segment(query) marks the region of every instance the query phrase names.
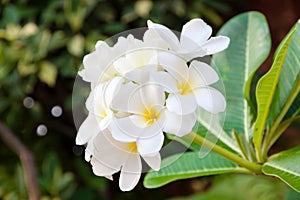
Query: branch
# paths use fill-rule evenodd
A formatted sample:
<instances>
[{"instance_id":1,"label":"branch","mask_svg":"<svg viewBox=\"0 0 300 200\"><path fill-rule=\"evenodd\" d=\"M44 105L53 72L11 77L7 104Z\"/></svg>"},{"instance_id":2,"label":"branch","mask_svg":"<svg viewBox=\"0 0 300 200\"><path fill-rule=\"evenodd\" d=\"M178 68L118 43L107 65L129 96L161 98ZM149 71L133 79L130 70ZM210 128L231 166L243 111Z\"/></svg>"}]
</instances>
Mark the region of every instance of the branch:
<instances>
[{"instance_id":1,"label":"branch","mask_svg":"<svg viewBox=\"0 0 300 200\"><path fill-rule=\"evenodd\" d=\"M0 123L0 137L7 146L19 156L22 165L24 170L25 182L28 191L29 199L32 200L39 200L40 198L40 191L38 183L37 172L37 170L35 164L34 157L31 151L17 138L13 132L9 129L1 122Z\"/></svg>"},{"instance_id":2,"label":"branch","mask_svg":"<svg viewBox=\"0 0 300 200\"><path fill-rule=\"evenodd\" d=\"M261 165L253 162L247 161L249 160L244 159L236 154L233 153L222 147L217 145L197 134L193 132L192 132L185 136L184 137L194 142L199 145L207 148L232 161L240 166L245 168L257 174L261 174Z\"/></svg>"}]
</instances>

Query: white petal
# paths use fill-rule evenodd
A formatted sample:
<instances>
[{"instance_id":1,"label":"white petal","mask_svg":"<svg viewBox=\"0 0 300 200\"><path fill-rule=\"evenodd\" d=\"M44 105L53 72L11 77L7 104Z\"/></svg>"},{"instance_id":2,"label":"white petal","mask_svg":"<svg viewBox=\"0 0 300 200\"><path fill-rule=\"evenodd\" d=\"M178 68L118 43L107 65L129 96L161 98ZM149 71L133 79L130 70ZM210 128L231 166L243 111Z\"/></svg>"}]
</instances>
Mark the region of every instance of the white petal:
<instances>
[{"instance_id":1,"label":"white petal","mask_svg":"<svg viewBox=\"0 0 300 200\"><path fill-rule=\"evenodd\" d=\"M90 163L91 157L92 156L94 151L93 138L87 143L87 145L85 151L85 159L88 163L89 161Z\"/></svg>"},{"instance_id":2,"label":"white petal","mask_svg":"<svg viewBox=\"0 0 300 200\"><path fill-rule=\"evenodd\" d=\"M137 145L138 151L140 155L145 155L145 156L154 154L158 152L159 152L162 147L164 140L164 136L162 131L160 131L160 132L156 134L151 137L149 137L145 139L141 138L138 139L136 143Z\"/></svg>"},{"instance_id":3,"label":"white petal","mask_svg":"<svg viewBox=\"0 0 300 200\"><path fill-rule=\"evenodd\" d=\"M94 89L93 88L87 100L86 105L90 113L92 113L100 117L102 117L105 112L107 108L106 102L104 96L105 98L105 89L107 85L107 83L103 83L96 85Z\"/></svg>"},{"instance_id":4,"label":"white petal","mask_svg":"<svg viewBox=\"0 0 300 200\"><path fill-rule=\"evenodd\" d=\"M94 174L98 176L110 176L115 173L119 171L119 169L115 169L107 166L108 165L105 165L100 162L94 157L91 158L91 163L93 171Z\"/></svg>"},{"instance_id":5,"label":"white petal","mask_svg":"<svg viewBox=\"0 0 300 200\"><path fill-rule=\"evenodd\" d=\"M143 156L143 158L145 161L153 170L158 171L160 169L161 163L161 157L159 153L158 153L155 155L150 157L148 156Z\"/></svg>"},{"instance_id":6,"label":"white petal","mask_svg":"<svg viewBox=\"0 0 300 200\"><path fill-rule=\"evenodd\" d=\"M197 118L195 113L190 114L186 115L180 115L167 111L166 112L166 123L164 128L164 132L174 134L180 137L185 135L191 132L196 122L196 120Z\"/></svg>"},{"instance_id":7,"label":"white petal","mask_svg":"<svg viewBox=\"0 0 300 200\"><path fill-rule=\"evenodd\" d=\"M187 44L189 44L191 41L195 43L200 46L203 42L204 42L211 36L212 32L212 28L208 25L201 19L192 19L183 26L182 31L181 37L180 39L180 43Z\"/></svg>"},{"instance_id":8,"label":"white petal","mask_svg":"<svg viewBox=\"0 0 300 200\"><path fill-rule=\"evenodd\" d=\"M96 42L95 48L96 50L100 50L102 48L109 48L109 47L106 42L105 42L101 40L100 40Z\"/></svg>"},{"instance_id":9,"label":"white petal","mask_svg":"<svg viewBox=\"0 0 300 200\"><path fill-rule=\"evenodd\" d=\"M140 101L139 103L144 105L144 108L148 108L149 109L153 107L157 107L162 106L165 104L165 94L163 88L159 86L159 85L152 82L150 82L140 86L138 90L134 95L130 101L131 101L131 104L138 103L136 102Z\"/></svg>"},{"instance_id":10,"label":"white petal","mask_svg":"<svg viewBox=\"0 0 300 200\"><path fill-rule=\"evenodd\" d=\"M119 186L122 191L129 191L133 189L137 184L140 178L141 174L142 167L140 158L138 154L131 154L127 159L123 165L120 176L119 182Z\"/></svg>"},{"instance_id":11,"label":"white petal","mask_svg":"<svg viewBox=\"0 0 300 200\"><path fill-rule=\"evenodd\" d=\"M173 53L162 52L158 54L158 61L161 66L162 67L168 71L176 80L181 81L186 81L186 80L188 77L188 67L186 64L185 60L184 60L177 55L173 54Z\"/></svg>"},{"instance_id":12,"label":"white petal","mask_svg":"<svg viewBox=\"0 0 300 200\"><path fill-rule=\"evenodd\" d=\"M166 41L163 40L156 31L152 28L149 28L144 34L143 39L145 47L148 47L157 49L161 49L168 50L168 46L169 46Z\"/></svg>"},{"instance_id":13,"label":"white petal","mask_svg":"<svg viewBox=\"0 0 300 200\"><path fill-rule=\"evenodd\" d=\"M83 61L84 69L84 73L81 73L83 80L90 82L95 82L98 80L100 73L101 75L102 70L100 66L99 58L96 52L95 51L91 53L85 56L84 55Z\"/></svg>"},{"instance_id":14,"label":"white petal","mask_svg":"<svg viewBox=\"0 0 300 200\"><path fill-rule=\"evenodd\" d=\"M103 130L107 128L112 121L113 115L112 113L102 119L100 122L99 127L100 125L100 130Z\"/></svg>"},{"instance_id":15,"label":"white petal","mask_svg":"<svg viewBox=\"0 0 300 200\"><path fill-rule=\"evenodd\" d=\"M120 88L120 84L125 80L121 77L116 77L111 80L111 81L107 83L105 89L104 87L105 93L105 103L107 107L109 107L112 101L113 100L116 93Z\"/></svg>"},{"instance_id":16,"label":"white petal","mask_svg":"<svg viewBox=\"0 0 300 200\"><path fill-rule=\"evenodd\" d=\"M158 85L151 82L140 85L136 85L130 82L131 83L125 84L127 85L122 85L118 93L112 103L112 108L119 111L132 113L139 114L144 114L145 110L151 108L155 106L164 105L165 103L165 95L163 89Z\"/></svg>"},{"instance_id":17,"label":"white petal","mask_svg":"<svg viewBox=\"0 0 300 200\"><path fill-rule=\"evenodd\" d=\"M109 175L107 176L104 177L110 180L113 181L113 176L111 175Z\"/></svg>"},{"instance_id":18,"label":"white petal","mask_svg":"<svg viewBox=\"0 0 300 200\"><path fill-rule=\"evenodd\" d=\"M126 54L126 58L131 64L132 65L131 68L135 68L133 69L144 67L147 65L156 65L157 63L157 52L153 50L144 50L140 49L133 52L131 52Z\"/></svg>"},{"instance_id":19,"label":"white petal","mask_svg":"<svg viewBox=\"0 0 300 200\"><path fill-rule=\"evenodd\" d=\"M153 66L149 65L149 66L144 67L141 69L135 69L125 74L125 77L128 79L137 83L144 83L148 81L149 81L150 70L151 71L153 71L157 69L157 66Z\"/></svg>"},{"instance_id":20,"label":"white petal","mask_svg":"<svg viewBox=\"0 0 300 200\"><path fill-rule=\"evenodd\" d=\"M183 95L175 94L169 94L169 95L166 101L166 106L169 111L174 112L178 114L183 115L189 114L195 112L197 105L196 99L194 95L194 94Z\"/></svg>"},{"instance_id":21,"label":"white petal","mask_svg":"<svg viewBox=\"0 0 300 200\"><path fill-rule=\"evenodd\" d=\"M119 36L117 43L112 47L113 57L110 57L110 61L115 60L125 55L126 53L136 49L142 47L142 41L137 39L132 36L134 35L129 34L126 38L121 36L120 38Z\"/></svg>"},{"instance_id":22,"label":"white petal","mask_svg":"<svg viewBox=\"0 0 300 200\"><path fill-rule=\"evenodd\" d=\"M207 55L207 51L201 47L198 46L197 49L192 50L182 49L182 51L178 51L177 53L184 59L187 61L189 61L195 58L202 57Z\"/></svg>"},{"instance_id":23,"label":"white petal","mask_svg":"<svg viewBox=\"0 0 300 200\"><path fill-rule=\"evenodd\" d=\"M114 118L112 123L110 124L109 128L114 139L123 142L133 142L137 140L140 136L144 130L141 128L137 127L129 117L124 117L126 118L116 119Z\"/></svg>"},{"instance_id":24,"label":"white petal","mask_svg":"<svg viewBox=\"0 0 300 200\"><path fill-rule=\"evenodd\" d=\"M154 82L162 87L166 91L169 93L174 93L178 92L177 85L176 87L177 83L176 80L166 72L154 72L150 74L151 79L155 81Z\"/></svg>"},{"instance_id":25,"label":"white petal","mask_svg":"<svg viewBox=\"0 0 300 200\"><path fill-rule=\"evenodd\" d=\"M193 60L190 65L189 70L189 80L193 85L193 86L197 88L197 87L202 86L209 85L218 81L219 79L218 75L214 69L206 63Z\"/></svg>"},{"instance_id":26,"label":"white petal","mask_svg":"<svg viewBox=\"0 0 300 200\"><path fill-rule=\"evenodd\" d=\"M78 145L82 145L88 142L90 139L101 131L100 128L99 124L94 114L89 114L85 120L81 125L78 131L76 138L76 144Z\"/></svg>"},{"instance_id":27,"label":"white petal","mask_svg":"<svg viewBox=\"0 0 300 200\"><path fill-rule=\"evenodd\" d=\"M140 115L133 115L129 116L129 117L133 123L135 125L140 128L144 128L148 126L147 121L146 121L144 116Z\"/></svg>"},{"instance_id":28,"label":"white petal","mask_svg":"<svg viewBox=\"0 0 300 200\"><path fill-rule=\"evenodd\" d=\"M125 112L125 113L130 112L132 113L139 112L144 108L144 104L139 101L136 102L132 104L130 102L135 100L131 98L134 94L136 96L139 86L131 82L129 82L129 83L121 85L119 90L112 102L111 107L115 110Z\"/></svg>"},{"instance_id":29,"label":"white petal","mask_svg":"<svg viewBox=\"0 0 300 200\"><path fill-rule=\"evenodd\" d=\"M207 42L202 45L202 48L206 50L207 51L207 55L211 55L219 52L222 51L228 47L230 40L228 37L224 36L218 36L216 37L211 37Z\"/></svg>"},{"instance_id":30,"label":"white petal","mask_svg":"<svg viewBox=\"0 0 300 200\"><path fill-rule=\"evenodd\" d=\"M126 144L117 141L112 138L111 134L107 131L103 131L102 133L98 134L96 138L94 140L94 153L93 158L95 159L103 165L116 171L120 170L122 165L125 161L126 157L128 153L125 148L124 150L124 144L126 147Z\"/></svg>"},{"instance_id":31,"label":"white petal","mask_svg":"<svg viewBox=\"0 0 300 200\"><path fill-rule=\"evenodd\" d=\"M113 123L110 124L109 129L111 132L113 138L118 141L123 142L132 142L136 141L140 139L144 139L145 140L150 139L156 135L161 133L164 125L156 122L149 126L143 128L136 126L137 122L133 122L131 118L130 117L126 117L124 118L119 119L115 119L114 118ZM164 119L163 115L162 118Z\"/></svg>"},{"instance_id":32,"label":"white petal","mask_svg":"<svg viewBox=\"0 0 300 200\"><path fill-rule=\"evenodd\" d=\"M86 107L88 111L94 113L94 106L93 108L94 104L94 101L95 89L92 89L88 96L86 101L85 104Z\"/></svg>"},{"instance_id":33,"label":"white petal","mask_svg":"<svg viewBox=\"0 0 300 200\"><path fill-rule=\"evenodd\" d=\"M122 75L124 76L126 73L132 70L132 66L131 63L129 63L125 57L122 57L113 62L113 65L118 72Z\"/></svg>"},{"instance_id":34,"label":"white petal","mask_svg":"<svg viewBox=\"0 0 300 200\"><path fill-rule=\"evenodd\" d=\"M225 111L226 106L226 102L224 97L222 93L215 89L210 87L204 87L206 88L201 88L194 91L197 101L198 105L207 111L212 113L214 114Z\"/></svg>"},{"instance_id":35,"label":"white petal","mask_svg":"<svg viewBox=\"0 0 300 200\"><path fill-rule=\"evenodd\" d=\"M154 29L164 41L166 41L172 50L176 51L177 49L178 51L179 42L177 36L169 29L165 26L158 24L151 22L153 21L148 20L147 23L149 29Z\"/></svg>"},{"instance_id":36,"label":"white petal","mask_svg":"<svg viewBox=\"0 0 300 200\"><path fill-rule=\"evenodd\" d=\"M80 74L83 78L84 80L89 82L96 83L98 80L102 82L110 79L117 73L114 69L110 64L111 61L114 54L112 54L112 50L105 42L101 41L98 41L96 45L96 51L93 52L85 56L83 60L84 70L80 72Z\"/></svg>"}]
</instances>

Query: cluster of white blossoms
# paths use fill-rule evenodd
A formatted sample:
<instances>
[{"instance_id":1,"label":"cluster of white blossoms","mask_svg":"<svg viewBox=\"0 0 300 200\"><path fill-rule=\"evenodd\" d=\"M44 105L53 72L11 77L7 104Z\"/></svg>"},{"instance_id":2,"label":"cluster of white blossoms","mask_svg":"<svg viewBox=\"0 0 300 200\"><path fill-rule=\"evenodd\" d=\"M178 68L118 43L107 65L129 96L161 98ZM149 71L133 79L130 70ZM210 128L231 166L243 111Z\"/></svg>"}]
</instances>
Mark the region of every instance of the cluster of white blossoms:
<instances>
[{"instance_id":1,"label":"cluster of white blossoms","mask_svg":"<svg viewBox=\"0 0 300 200\"><path fill-rule=\"evenodd\" d=\"M212 28L200 19L193 19L184 25L179 38L169 29L165 26L148 21L148 30L144 33L142 41L130 35L126 37L119 37L117 42L112 47L103 41L96 42L95 51L85 56L83 61L84 67L79 73L83 80L91 83L91 91L86 102L86 107L88 111L88 116L79 128L76 143L80 145L86 145L85 159L92 164L94 174L111 179L113 174L120 171L119 186L122 191L128 191L133 189L139 181L142 170L141 157L154 170L159 170L161 161L160 152L164 142L164 132L181 137L189 133L195 125L197 108L198 106L213 114L225 111L226 104L224 96L217 90L209 85L218 81L219 77L212 67L205 63L196 60L196 58L214 54L227 48L230 39L224 36L211 37Z\"/></svg>"}]
</instances>

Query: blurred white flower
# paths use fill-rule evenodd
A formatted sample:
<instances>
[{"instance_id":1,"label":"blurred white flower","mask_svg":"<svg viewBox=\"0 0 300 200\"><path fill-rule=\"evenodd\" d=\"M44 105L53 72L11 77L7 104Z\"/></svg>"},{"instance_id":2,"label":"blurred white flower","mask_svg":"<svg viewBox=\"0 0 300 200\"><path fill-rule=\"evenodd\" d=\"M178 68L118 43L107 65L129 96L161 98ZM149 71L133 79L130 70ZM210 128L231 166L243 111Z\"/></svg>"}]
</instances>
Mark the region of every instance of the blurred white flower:
<instances>
[{"instance_id":1,"label":"blurred white flower","mask_svg":"<svg viewBox=\"0 0 300 200\"><path fill-rule=\"evenodd\" d=\"M140 159L139 148L135 142L130 142L126 143L115 140L111 135L109 131L105 130L102 133L97 135L98 136L93 139L94 151L92 154L91 162L93 169L94 175L103 176L112 179L112 175L117 172L121 170L119 181L119 186L122 191L129 191L133 189L137 184L140 178L142 170L141 157ZM161 160L159 152L157 152L151 156L142 156L143 158L150 167L155 170L159 170L160 166Z\"/></svg>"},{"instance_id":2,"label":"blurred white flower","mask_svg":"<svg viewBox=\"0 0 300 200\"><path fill-rule=\"evenodd\" d=\"M182 31L180 35L180 41L178 38L170 29L163 25L154 23L149 20L147 22L148 28L153 29L158 33L160 37L168 43L170 49L175 52L186 60L188 61L194 58L198 57L202 57L206 55L211 55L220 52L228 47L230 41L228 37L224 36L211 37L212 32L212 28L208 25L201 19L192 19L183 26Z\"/></svg>"},{"instance_id":3,"label":"blurred white flower","mask_svg":"<svg viewBox=\"0 0 300 200\"><path fill-rule=\"evenodd\" d=\"M183 59L171 53L163 52L158 55L159 64L168 72L160 72L152 73L152 76L155 81L160 84L163 85L167 92L170 93L166 101L166 107L172 112L182 115L190 114L195 112L198 105L204 109L214 114L225 111L226 103L224 96L217 90L213 88L208 86L209 85L218 81L219 79L218 75L213 68L206 64L195 60L192 61L189 67Z\"/></svg>"}]
</instances>

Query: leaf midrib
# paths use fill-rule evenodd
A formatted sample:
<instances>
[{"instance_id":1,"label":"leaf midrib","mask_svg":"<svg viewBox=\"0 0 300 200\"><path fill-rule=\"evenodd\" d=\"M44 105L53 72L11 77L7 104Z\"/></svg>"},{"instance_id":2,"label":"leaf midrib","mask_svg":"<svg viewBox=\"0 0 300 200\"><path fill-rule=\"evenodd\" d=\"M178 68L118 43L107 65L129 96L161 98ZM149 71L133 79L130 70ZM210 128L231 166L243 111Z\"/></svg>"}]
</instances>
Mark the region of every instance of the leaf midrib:
<instances>
[{"instance_id":1,"label":"leaf midrib","mask_svg":"<svg viewBox=\"0 0 300 200\"><path fill-rule=\"evenodd\" d=\"M250 47L249 42L250 35L249 32L249 26L252 14L249 14L248 17L246 40L246 44L245 61L245 73L244 80L248 79L249 75L249 60L250 55L249 45ZM249 131L248 129L249 125L248 116L249 110L247 101L244 99L243 98L244 110L243 108L244 114L243 112L244 118L243 122L244 122L243 126L245 135L248 140L249 138ZM242 87L245 87L245 83L244 81L244 86Z\"/></svg>"},{"instance_id":2,"label":"leaf midrib","mask_svg":"<svg viewBox=\"0 0 300 200\"><path fill-rule=\"evenodd\" d=\"M273 167L271 168L277 169L283 172L284 173L286 173L297 176L298 177L300 177L300 174L295 172L293 172L284 168L280 167L279 166L275 164L276 165L269 163L268 163L264 166L269 167Z\"/></svg>"}]
</instances>

